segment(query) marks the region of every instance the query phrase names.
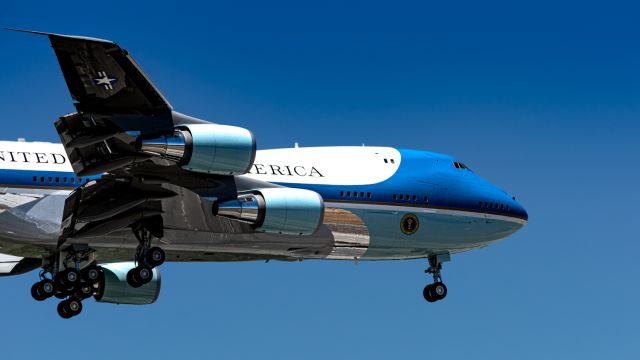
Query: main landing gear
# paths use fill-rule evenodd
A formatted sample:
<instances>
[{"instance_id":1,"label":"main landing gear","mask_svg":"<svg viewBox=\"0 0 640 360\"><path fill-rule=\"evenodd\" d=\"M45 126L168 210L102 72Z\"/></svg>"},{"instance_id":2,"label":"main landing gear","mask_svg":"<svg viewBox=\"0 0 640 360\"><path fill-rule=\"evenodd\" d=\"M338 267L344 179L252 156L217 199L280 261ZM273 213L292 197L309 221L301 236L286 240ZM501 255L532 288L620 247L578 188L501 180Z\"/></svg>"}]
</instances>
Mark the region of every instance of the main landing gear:
<instances>
[{"instance_id":1,"label":"main landing gear","mask_svg":"<svg viewBox=\"0 0 640 360\"><path fill-rule=\"evenodd\" d=\"M153 277L153 268L154 268L163 264L166 258L165 252L160 247L151 247L151 241L154 235L145 225L143 222L133 227L133 231L140 244L138 246L136 251L135 260L138 265L127 273L127 283L134 288L140 287L150 282Z\"/></svg>"},{"instance_id":2,"label":"main landing gear","mask_svg":"<svg viewBox=\"0 0 640 360\"><path fill-rule=\"evenodd\" d=\"M435 302L441 300L445 298L447 294L447 288L442 281L441 271L442 269L442 262L449 260L449 255L448 254L444 255L437 255L428 257L429 264L429 268L425 270L425 273L432 274L433 276L433 283L426 286L423 291L423 295L426 301L431 302Z\"/></svg>"},{"instance_id":3,"label":"main landing gear","mask_svg":"<svg viewBox=\"0 0 640 360\"><path fill-rule=\"evenodd\" d=\"M31 287L31 296L38 301L43 301L52 297L62 300L57 307L58 314L63 318L67 319L78 315L83 310L82 301L93 296L104 280L104 276L102 268L94 264L93 252L87 247L73 245L63 253L54 255L47 259L40 274L40 280Z\"/></svg>"}]
</instances>

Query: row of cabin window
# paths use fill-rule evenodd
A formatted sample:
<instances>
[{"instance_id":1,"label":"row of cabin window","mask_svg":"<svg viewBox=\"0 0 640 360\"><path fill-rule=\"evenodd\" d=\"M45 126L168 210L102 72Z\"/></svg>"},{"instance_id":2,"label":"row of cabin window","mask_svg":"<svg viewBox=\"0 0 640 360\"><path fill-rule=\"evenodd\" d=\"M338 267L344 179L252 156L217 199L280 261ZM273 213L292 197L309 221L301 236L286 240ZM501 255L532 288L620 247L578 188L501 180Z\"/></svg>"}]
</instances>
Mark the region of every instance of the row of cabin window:
<instances>
[{"instance_id":1,"label":"row of cabin window","mask_svg":"<svg viewBox=\"0 0 640 360\"><path fill-rule=\"evenodd\" d=\"M500 210L504 210L509 211L509 205L502 204L490 202L483 201L479 201L479 207L482 208Z\"/></svg>"},{"instance_id":2,"label":"row of cabin window","mask_svg":"<svg viewBox=\"0 0 640 360\"><path fill-rule=\"evenodd\" d=\"M418 196L416 195L393 194L393 199L396 200L416 201L418 200ZM423 200L424 202L428 202L428 196L424 195Z\"/></svg>"},{"instance_id":3,"label":"row of cabin window","mask_svg":"<svg viewBox=\"0 0 640 360\"><path fill-rule=\"evenodd\" d=\"M51 183L53 183L55 178L55 183L60 183L62 179L62 183L67 183L67 181L72 184L76 182L76 178L72 177L69 178L65 177L62 178L58 177L52 178L54 177L47 177L47 182ZM45 177L43 176L42 175L39 179L39 182L45 183ZM77 180L78 183L81 184L83 179L82 177L78 177ZM37 176L33 176L33 182L38 182L38 178ZM87 183L89 180L87 177L85 180Z\"/></svg>"},{"instance_id":4,"label":"row of cabin window","mask_svg":"<svg viewBox=\"0 0 640 360\"><path fill-rule=\"evenodd\" d=\"M350 191L346 191L346 197L350 197L359 198L357 197L364 198L365 196L365 192L360 192L354 191L353 193ZM367 191L366 196L367 198L371 199L371 193ZM340 194L341 197L345 197L345 191L341 191Z\"/></svg>"},{"instance_id":5,"label":"row of cabin window","mask_svg":"<svg viewBox=\"0 0 640 360\"><path fill-rule=\"evenodd\" d=\"M390 159L384 158L384 162L386 163L390 163L389 162L392 164L396 163L395 162L395 160L394 159Z\"/></svg>"}]
</instances>

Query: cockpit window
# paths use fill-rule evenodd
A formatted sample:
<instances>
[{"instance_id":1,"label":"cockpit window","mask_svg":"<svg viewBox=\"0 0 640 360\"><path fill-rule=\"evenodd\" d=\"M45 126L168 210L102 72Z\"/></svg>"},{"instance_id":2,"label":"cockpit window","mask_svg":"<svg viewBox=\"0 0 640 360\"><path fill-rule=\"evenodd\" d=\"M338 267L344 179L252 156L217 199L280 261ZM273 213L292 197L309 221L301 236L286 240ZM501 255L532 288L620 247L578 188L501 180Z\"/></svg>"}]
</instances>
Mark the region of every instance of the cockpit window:
<instances>
[{"instance_id":1,"label":"cockpit window","mask_svg":"<svg viewBox=\"0 0 640 360\"><path fill-rule=\"evenodd\" d=\"M458 169L463 169L470 170L466 165L460 162L453 162L454 167Z\"/></svg>"}]
</instances>

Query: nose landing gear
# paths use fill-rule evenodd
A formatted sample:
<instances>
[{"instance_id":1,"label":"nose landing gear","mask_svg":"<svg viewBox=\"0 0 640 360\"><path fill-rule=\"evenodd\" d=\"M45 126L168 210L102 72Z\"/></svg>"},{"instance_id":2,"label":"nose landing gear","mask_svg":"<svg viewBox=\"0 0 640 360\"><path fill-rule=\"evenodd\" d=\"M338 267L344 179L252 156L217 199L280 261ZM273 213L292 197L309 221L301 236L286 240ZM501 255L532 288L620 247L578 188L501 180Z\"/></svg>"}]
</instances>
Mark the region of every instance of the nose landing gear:
<instances>
[{"instance_id":1,"label":"nose landing gear","mask_svg":"<svg viewBox=\"0 0 640 360\"><path fill-rule=\"evenodd\" d=\"M433 283L426 286L423 290L423 296L427 302L435 302L444 299L447 294L447 286L443 283L441 274L442 266L442 262L449 261L450 257L449 254L444 254L440 255L436 255L428 257L429 264L429 268L424 272L433 275Z\"/></svg>"}]
</instances>

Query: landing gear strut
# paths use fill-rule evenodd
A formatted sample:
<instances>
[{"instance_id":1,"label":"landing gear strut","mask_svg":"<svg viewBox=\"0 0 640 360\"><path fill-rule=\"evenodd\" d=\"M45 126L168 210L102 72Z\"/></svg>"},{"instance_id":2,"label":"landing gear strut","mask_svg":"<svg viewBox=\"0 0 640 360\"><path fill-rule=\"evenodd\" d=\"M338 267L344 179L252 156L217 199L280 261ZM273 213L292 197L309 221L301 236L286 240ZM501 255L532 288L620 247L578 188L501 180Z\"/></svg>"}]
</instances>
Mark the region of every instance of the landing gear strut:
<instances>
[{"instance_id":1,"label":"landing gear strut","mask_svg":"<svg viewBox=\"0 0 640 360\"><path fill-rule=\"evenodd\" d=\"M82 301L92 296L104 280L104 276L102 268L94 264L95 260L92 250L85 245L72 245L67 249L46 259L43 264L43 269L40 273L40 280L31 287L31 296L38 301L43 301L51 297L55 297L62 300L57 307L58 314L63 318L67 319L78 315L82 310Z\"/></svg>"},{"instance_id":2,"label":"landing gear strut","mask_svg":"<svg viewBox=\"0 0 640 360\"><path fill-rule=\"evenodd\" d=\"M127 283L134 288L140 287L150 282L153 277L153 268L162 265L166 258L165 252L160 247L151 247L151 241L154 236L158 237L162 237L162 230L159 230L159 233L155 233L146 225L154 225L141 222L133 227L134 234L139 242L136 252L135 259L137 266L127 273Z\"/></svg>"},{"instance_id":3,"label":"landing gear strut","mask_svg":"<svg viewBox=\"0 0 640 360\"><path fill-rule=\"evenodd\" d=\"M425 270L425 273L432 274L433 276L433 283L426 286L423 291L423 295L426 301L431 302L435 302L441 300L445 298L447 294L447 288L443 282L441 274L442 266L442 262L449 260L449 255L448 254L444 255L436 255L428 257L429 263L429 268Z\"/></svg>"}]
</instances>

